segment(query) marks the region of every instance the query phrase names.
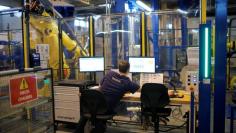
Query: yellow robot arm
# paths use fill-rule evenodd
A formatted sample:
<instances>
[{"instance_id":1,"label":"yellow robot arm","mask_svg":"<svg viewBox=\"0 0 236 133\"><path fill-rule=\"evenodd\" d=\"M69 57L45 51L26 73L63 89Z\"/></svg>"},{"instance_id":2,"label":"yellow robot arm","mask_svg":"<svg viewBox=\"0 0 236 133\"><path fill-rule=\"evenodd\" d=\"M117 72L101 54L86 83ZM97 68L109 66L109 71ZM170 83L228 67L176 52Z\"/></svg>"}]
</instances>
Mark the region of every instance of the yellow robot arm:
<instances>
[{"instance_id":1,"label":"yellow robot arm","mask_svg":"<svg viewBox=\"0 0 236 133\"><path fill-rule=\"evenodd\" d=\"M63 31L62 34L62 40L63 44L68 51L73 52L74 52L74 59L76 59L81 56L81 50L80 50L78 46L77 48L77 43L73 40Z\"/></svg>"},{"instance_id":2,"label":"yellow robot arm","mask_svg":"<svg viewBox=\"0 0 236 133\"><path fill-rule=\"evenodd\" d=\"M232 88L236 87L236 76L235 76L231 79L230 86Z\"/></svg>"}]
</instances>

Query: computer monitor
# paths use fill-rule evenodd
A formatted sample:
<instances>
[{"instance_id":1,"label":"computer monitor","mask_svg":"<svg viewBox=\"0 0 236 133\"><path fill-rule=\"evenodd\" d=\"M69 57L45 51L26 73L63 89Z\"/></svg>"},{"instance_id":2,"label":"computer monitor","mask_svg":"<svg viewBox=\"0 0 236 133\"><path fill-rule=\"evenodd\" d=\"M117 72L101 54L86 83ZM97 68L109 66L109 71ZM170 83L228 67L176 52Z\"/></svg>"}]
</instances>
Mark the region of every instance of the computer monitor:
<instances>
[{"instance_id":1,"label":"computer monitor","mask_svg":"<svg viewBox=\"0 0 236 133\"><path fill-rule=\"evenodd\" d=\"M95 72L104 71L104 57L86 57L84 58L79 58L79 64L80 72Z\"/></svg>"},{"instance_id":2,"label":"computer monitor","mask_svg":"<svg viewBox=\"0 0 236 133\"><path fill-rule=\"evenodd\" d=\"M155 58L149 58L135 57L131 57L129 58L130 68L130 72L133 73L155 73Z\"/></svg>"}]
</instances>

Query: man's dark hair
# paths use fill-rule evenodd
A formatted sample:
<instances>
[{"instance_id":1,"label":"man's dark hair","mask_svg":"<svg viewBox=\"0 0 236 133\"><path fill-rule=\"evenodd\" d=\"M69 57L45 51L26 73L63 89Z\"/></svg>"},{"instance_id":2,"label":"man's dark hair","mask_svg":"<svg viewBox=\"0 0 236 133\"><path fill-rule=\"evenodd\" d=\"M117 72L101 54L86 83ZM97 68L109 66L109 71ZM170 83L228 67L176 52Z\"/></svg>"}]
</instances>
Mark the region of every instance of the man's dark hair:
<instances>
[{"instance_id":1,"label":"man's dark hair","mask_svg":"<svg viewBox=\"0 0 236 133\"><path fill-rule=\"evenodd\" d=\"M129 71L130 65L128 61L121 60L123 61L119 61L119 72L123 73L127 73Z\"/></svg>"}]
</instances>

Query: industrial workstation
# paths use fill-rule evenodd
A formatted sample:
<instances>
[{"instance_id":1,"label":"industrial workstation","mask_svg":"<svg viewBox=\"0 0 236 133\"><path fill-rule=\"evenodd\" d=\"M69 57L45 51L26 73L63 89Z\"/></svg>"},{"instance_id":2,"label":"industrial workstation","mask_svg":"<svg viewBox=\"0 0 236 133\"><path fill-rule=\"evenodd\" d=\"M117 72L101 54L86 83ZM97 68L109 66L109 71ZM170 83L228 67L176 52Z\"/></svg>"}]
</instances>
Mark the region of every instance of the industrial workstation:
<instances>
[{"instance_id":1,"label":"industrial workstation","mask_svg":"<svg viewBox=\"0 0 236 133\"><path fill-rule=\"evenodd\" d=\"M236 0L231 0L0 0L0 133L126 133L161 133L165 132L172 133L236 133Z\"/></svg>"}]
</instances>

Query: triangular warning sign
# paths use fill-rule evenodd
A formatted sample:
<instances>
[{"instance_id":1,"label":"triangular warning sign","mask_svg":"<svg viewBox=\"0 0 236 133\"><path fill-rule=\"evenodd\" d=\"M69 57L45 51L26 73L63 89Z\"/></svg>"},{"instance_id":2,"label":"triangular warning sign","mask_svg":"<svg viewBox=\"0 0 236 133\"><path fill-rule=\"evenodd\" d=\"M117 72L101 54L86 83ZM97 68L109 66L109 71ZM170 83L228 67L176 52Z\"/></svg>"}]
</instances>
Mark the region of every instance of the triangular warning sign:
<instances>
[{"instance_id":1,"label":"triangular warning sign","mask_svg":"<svg viewBox=\"0 0 236 133\"><path fill-rule=\"evenodd\" d=\"M20 90L24 90L28 89L28 85L27 81L23 78L20 85Z\"/></svg>"}]
</instances>

